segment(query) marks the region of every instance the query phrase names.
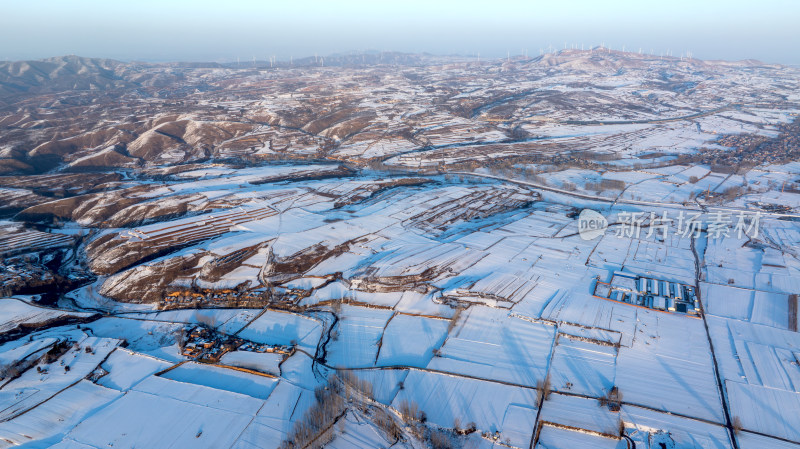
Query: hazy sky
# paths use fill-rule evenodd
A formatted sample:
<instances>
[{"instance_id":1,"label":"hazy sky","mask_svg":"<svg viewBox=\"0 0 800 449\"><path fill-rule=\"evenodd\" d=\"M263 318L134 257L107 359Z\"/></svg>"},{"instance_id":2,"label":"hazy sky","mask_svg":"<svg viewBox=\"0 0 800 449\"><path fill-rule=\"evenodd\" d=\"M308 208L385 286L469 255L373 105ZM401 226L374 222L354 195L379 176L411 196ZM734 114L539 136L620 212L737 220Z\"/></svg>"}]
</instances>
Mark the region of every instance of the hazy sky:
<instances>
[{"instance_id":1,"label":"hazy sky","mask_svg":"<svg viewBox=\"0 0 800 449\"><path fill-rule=\"evenodd\" d=\"M604 42L614 48L659 53L670 49L675 56L690 49L696 57L706 59L760 59L767 62L800 64L800 0L563 0L417 1L295 0L267 1L231 0L220 2L197 0L0 0L0 59L33 59L67 54L133 60L223 61L264 59L275 54L279 59L374 49L443 54L458 53L495 57L518 54L527 49L529 55L538 55L541 48L563 48L565 42L588 46Z\"/></svg>"}]
</instances>

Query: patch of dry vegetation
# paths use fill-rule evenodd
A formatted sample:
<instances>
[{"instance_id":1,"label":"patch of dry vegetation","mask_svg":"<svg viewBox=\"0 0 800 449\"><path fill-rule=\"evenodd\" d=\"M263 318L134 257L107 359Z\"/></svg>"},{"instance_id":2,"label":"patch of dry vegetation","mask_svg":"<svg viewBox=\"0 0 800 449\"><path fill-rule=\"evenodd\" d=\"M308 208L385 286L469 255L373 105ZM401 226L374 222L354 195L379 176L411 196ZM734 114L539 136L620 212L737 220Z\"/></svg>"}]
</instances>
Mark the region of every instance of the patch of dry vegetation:
<instances>
[{"instance_id":1,"label":"patch of dry vegetation","mask_svg":"<svg viewBox=\"0 0 800 449\"><path fill-rule=\"evenodd\" d=\"M330 376L327 385L319 387L315 390L315 403L306 412L301 419L297 421L287 437L280 445L279 449L321 449L335 437L335 425L346 413L350 408L366 410L373 394L371 383L358 377L350 371L342 371ZM375 424L393 438L398 439L401 432L390 416L384 410L383 413L375 413Z\"/></svg>"},{"instance_id":2,"label":"patch of dry vegetation","mask_svg":"<svg viewBox=\"0 0 800 449\"><path fill-rule=\"evenodd\" d=\"M283 449L321 449L334 438L333 425L345 414L347 406L343 397L330 386L318 387L315 391L315 403L294 426L287 437L278 448Z\"/></svg>"}]
</instances>

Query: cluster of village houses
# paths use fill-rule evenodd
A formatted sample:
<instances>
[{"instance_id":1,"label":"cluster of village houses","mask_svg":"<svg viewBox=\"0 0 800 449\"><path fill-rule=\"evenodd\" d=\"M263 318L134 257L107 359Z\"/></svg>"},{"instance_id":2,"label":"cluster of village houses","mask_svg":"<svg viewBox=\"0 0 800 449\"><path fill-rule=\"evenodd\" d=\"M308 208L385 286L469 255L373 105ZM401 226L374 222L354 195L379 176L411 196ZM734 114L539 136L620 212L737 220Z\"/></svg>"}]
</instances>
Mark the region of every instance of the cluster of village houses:
<instances>
[{"instance_id":1,"label":"cluster of village houses","mask_svg":"<svg viewBox=\"0 0 800 449\"><path fill-rule=\"evenodd\" d=\"M281 345L259 344L217 332L208 327L200 325L196 325L186 329L185 335L186 337L183 343L181 354L194 360L210 362L216 362L226 353L232 351L242 351L264 353L290 354L292 350L291 346Z\"/></svg>"}]
</instances>

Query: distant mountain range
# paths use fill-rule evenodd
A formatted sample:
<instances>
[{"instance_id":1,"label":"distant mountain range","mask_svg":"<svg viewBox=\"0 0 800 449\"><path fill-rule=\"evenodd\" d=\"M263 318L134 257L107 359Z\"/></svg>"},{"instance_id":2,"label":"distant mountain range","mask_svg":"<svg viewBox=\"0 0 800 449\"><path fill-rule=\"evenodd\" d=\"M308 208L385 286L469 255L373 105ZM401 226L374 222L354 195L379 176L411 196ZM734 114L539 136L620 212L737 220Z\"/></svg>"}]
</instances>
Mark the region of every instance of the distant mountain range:
<instances>
[{"instance_id":1,"label":"distant mountain range","mask_svg":"<svg viewBox=\"0 0 800 449\"><path fill-rule=\"evenodd\" d=\"M378 53L348 54L306 57L287 61L277 61L271 62L266 60L225 63L207 62L182 62L160 63L125 62L110 59L81 57L73 55L61 56L38 60L0 62L0 99L4 102L19 96L55 93L69 91L104 90L165 85L180 79L181 70L217 68L244 69L282 67L354 66L375 65L416 65L428 63L442 59L428 55L416 55L394 52L382 52ZM143 68L154 68L165 69L167 73L142 72Z\"/></svg>"},{"instance_id":2,"label":"distant mountain range","mask_svg":"<svg viewBox=\"0 0 800 449\"><path fill-rule=\"evenodd\" d=\"M0 103L12 103L20 97L69 91L104 90L159 86L163 86L182 79L182 71L188 69L214 68L243 69L262 69L276 67L351 67L385 65L413 66L426 65L473 58L461 56L436 56L425 54L409 54L397 52L370 52L366 53L306 57L287 61L249 61L229 63L201 62L148 63L136 62L123 62L111 59L81 57L73 55L54 57L41 60L0 62ZM652 57L614 51L607 57L598 61L590 58L588 54L570 50L566 50L529 59L529 61L551 66L569 65L579 69L596 70L600 66L620 68L627 65L639 66L648 64ZM761 66L766 64L752 60L733 62L691 60L696 64L700 64L706 68L710 65L739 66ZM146 68L163 70L141 70Z\"/></svg>"},{"instance_id":3,"label":"distant mountain range","mask_svg":"<svg viewBox=\"0 0 800 449\"><path fill-rule=\"evenodd\" d=\"M68 90L94 90L124 87L130 84L122 77L121 73L126 64L117 61L106 59L87 58L75 56L64 56L35 61L0 62L0 96L9 97L26 93L35 93L56 92Z\"/></svg>"}]
</instances>

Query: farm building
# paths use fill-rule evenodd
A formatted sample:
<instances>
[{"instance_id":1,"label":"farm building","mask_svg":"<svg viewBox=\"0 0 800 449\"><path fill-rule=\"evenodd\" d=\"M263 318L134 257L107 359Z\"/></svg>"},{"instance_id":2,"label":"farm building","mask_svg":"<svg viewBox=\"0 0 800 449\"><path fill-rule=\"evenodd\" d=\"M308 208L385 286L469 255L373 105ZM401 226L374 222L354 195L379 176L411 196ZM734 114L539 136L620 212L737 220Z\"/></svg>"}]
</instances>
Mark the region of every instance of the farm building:
<instances>
[{"instance_id":1,"label":"farm building","mask_svg":"<svg viewBox=\"0 0 800 449\"><path fill-rule=\"evenodd\" d=\"M594 296L601 299L610 300L661 311L685 314L692 316L700 316L700 306L693 286L670 281L638 276L623 272L615 272L609 283L597 281L594 290Z\"/></svg>"}]
</instances>

